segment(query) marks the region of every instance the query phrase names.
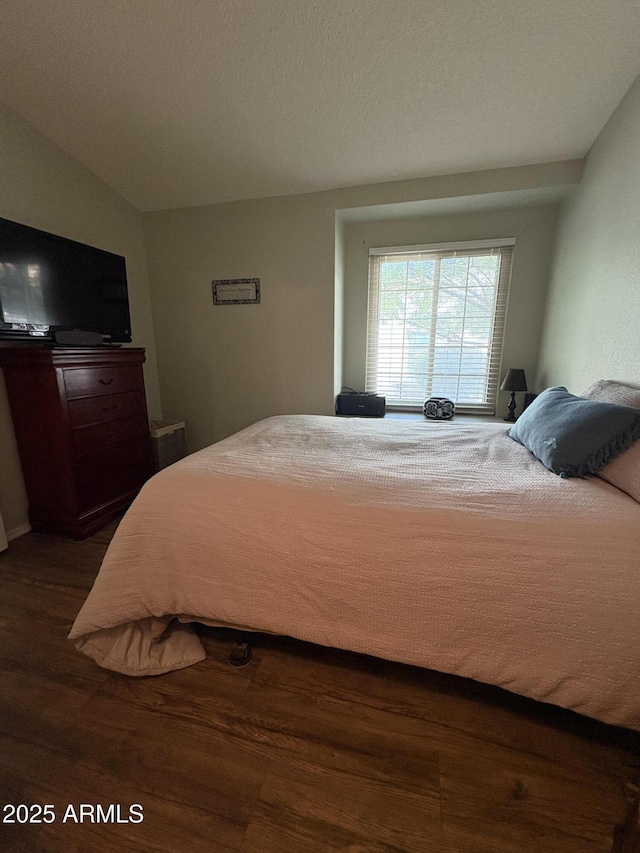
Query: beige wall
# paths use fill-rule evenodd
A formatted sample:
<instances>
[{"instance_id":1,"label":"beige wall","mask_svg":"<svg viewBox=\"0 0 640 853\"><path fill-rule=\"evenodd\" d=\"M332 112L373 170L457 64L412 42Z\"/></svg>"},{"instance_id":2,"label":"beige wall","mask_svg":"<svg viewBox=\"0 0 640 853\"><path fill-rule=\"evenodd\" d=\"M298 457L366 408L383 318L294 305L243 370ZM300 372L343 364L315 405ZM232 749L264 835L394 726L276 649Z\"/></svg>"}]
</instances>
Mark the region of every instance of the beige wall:
<instances>
[{"instance_id":1,"label":"beige wall","mask_svg":"<svg viewBox=\"0 0 640 853\"><path fill-rule=\"evenodd\" d=\"M631 88L596 141L588 156L582 181L566 204L561 215L539 366L540 385L563 384L576 394L598 378L609 378L640 382L640 77Z\"/></svg>"},{"instance_id":2,"label":"beige wall","mask_svg":"<svg viewBox=\"0 0 640 853\"><path fill-rule=\"evenodd\" d=\"M146 214L148 260L162 397L165 417L185 419L191 450L201 448L269 415L293 413L333 413L334 388L340 377L339 318L340 305L336 305L336 281L340 285L341 225L336 223L336 211L380 205L396 205L428 199L449 199L573 184L579 179L581 163L570 162L458 175L286 197L248 201ZM211 282L215 278L260 277L263 297L260 305L222 306L212 305ZM539 318L537 314L529 335L537 341ZM538 295L522 294L539 309ZM531 262L538 267L545 259L531 257Z\"/></svg>"},{"instance_id":3,"label":"beige wall","mask_svg":"<svg viewBox=\"0 0 640 853\"><path fill-rule=\"evenodd\" d=\"M335 239L334 304L334 385L333 391L334 396L339 393L343 383L344 363L344 321L345 299L345 236L344 223L338 212L335 217Z\"/></svg>"},{"instance_id":4,"label":"beige wall","mask_svg":"<svg viewBox=\"0 0 640 853\"><path fill-rule=\"evenodd\" d=\"M150 416L160 417L160 401L141 215L97 178L6 108L0 105L0 216L115 252L126 257L134 345L146 348L147 361L145 375ZM0 377L0 509L8 532L22 528L27 522L27 503L3 379Z\"/></svg>"},{"instance_id":5,"label":"beige wall","mask_svg":"<svg viewBox=\"0 0 640 853\"><path fill-rule=\"evenodd\" d=\"M344 384L355 389L364 389L369 248L379 247L428 244L516 237L512 270L503 355L503 373L509 367L521 367L525 370L531 390L535 390L534 385L550 262L556 224L558 205L549 205L403 220L354 223L347 224L345 231ZM497 409L507 408L509 394L502 392Z\"/></svg>"},{"instance_id":6,"label":"beige wall","mask_svg":"<svg viewBox=\"0 0 640 853\"><path fill-rule=\"evenodd\" d=\"M262 200L147 215L149 272L153 287L153 311L165 418L185 419L190 449L201 448L266 416L282 413L329 413L333 394L334 212L328 206L314 204L306 195L280 200ZM259 277L261 282L261 304L213 306L211 280Z\"/></svg>"}]
</instances>

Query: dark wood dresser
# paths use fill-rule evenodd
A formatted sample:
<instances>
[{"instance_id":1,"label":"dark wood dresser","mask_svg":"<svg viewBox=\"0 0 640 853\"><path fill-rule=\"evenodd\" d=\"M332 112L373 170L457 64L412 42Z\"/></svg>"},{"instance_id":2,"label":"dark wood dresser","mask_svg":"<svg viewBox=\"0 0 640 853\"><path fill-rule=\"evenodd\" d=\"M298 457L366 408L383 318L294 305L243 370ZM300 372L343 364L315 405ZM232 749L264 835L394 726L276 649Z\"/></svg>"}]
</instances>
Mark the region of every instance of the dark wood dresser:
<instances>
[{"instance_id":1,"label":"dark wood dresser","mask_svg":"<svg viewBox=\"0 0 640 853\"><path fill-rule=\"evenodd\" d=\"M137 348L53 348L24 345L0 348L0 365L3 369L28 498L30 523L34 531L61 533L80 539L91 535L131 502L143 484L154 473L142 368L145 350Z\"/></svg>"}]
</instances>

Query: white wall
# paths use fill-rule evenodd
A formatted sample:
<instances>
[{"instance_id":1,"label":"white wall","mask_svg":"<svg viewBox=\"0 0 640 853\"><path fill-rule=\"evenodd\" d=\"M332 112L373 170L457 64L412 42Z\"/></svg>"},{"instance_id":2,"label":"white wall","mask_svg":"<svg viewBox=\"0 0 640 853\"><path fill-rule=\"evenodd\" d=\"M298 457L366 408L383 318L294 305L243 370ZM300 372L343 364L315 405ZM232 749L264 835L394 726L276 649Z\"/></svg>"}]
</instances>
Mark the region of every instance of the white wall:
<instances>
[{"instance_id":1,"label":"white wall","mask_svg":"<svg viewBox=\"0 0 640 853\"><path fill-rule=\"evenodd\" d=\"M325 192L150 213L146 215L148 259L162 396L165 417L185 420L191 450L203 447L271 414L334 412L334 387L340 376L339 307L336 303L336 281L339 288L343 229L336 224L336 211L382 205L396 205L428 199L450 199L574 184L579 178L581 163L571 162L458 175ZM212 305L211 284L212 279L260 277L263 300L260 305L222 306Z\"/></svg>"},{"instance_id":2,"label":"white wall","mask_svg":"<svg viewBox=\"0 0 640 853\"><path fill-rule=\"evenodd\" d=\"M516 237L503 352L503 373L510 367L524 368L531 391L536 390L534 386L550 262L556 225L557 205L548 205L401 220L373 221L346 224L345 233L345 262L344 385L363 390L365 383L366 315L367 311L369 249L377 247L428 244ZM509 395L503 391L497 407L506 410Z\"/></svg>"},{"instance_id":3,"label":"white wall","mask_svg":"<svg viewBox=\"0 0 640 853\"><path fill-rule=\"evenodd\" d=\"M538 378L542 386L561 384L578 394L597 378L609 378L638 382L640 376L640 77L631 88L598 138L588 155L583 178L562 211L550 285Z\"/></svg>"},{"instance_id":4,"label":"white wall","mask_svg":"<svg viewBox=\"0 0 640 853\"><path fill-rule=\"evenodd\" d=\"M159 418L161 411L142 222L141 215L101 181L5 107L0 104L0 216L121 254L126 258L134 346L146 347L145 379L150 416ZM26 497L3 380L0 376L0 509L9 535L25 529L28 522Z\"/></svg>"}]
</instances>

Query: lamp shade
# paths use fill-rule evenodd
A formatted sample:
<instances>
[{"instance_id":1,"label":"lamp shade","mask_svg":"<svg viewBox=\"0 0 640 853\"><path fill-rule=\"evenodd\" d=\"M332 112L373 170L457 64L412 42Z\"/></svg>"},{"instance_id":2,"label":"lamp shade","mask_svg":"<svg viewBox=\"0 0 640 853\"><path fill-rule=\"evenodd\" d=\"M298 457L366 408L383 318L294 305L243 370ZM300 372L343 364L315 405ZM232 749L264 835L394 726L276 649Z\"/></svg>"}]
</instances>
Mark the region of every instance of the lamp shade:
<instances>
[{"instance_id":1,"label":"lamp shade","mask_svg":"<svg viewBox=\"0 0 640 853\"><path fill-rule=\"evenodd\" d=\"M524 369L509 369L501 385L501 390L514 392L527 391L527 386Z\"/></svg>"}]
</instances>

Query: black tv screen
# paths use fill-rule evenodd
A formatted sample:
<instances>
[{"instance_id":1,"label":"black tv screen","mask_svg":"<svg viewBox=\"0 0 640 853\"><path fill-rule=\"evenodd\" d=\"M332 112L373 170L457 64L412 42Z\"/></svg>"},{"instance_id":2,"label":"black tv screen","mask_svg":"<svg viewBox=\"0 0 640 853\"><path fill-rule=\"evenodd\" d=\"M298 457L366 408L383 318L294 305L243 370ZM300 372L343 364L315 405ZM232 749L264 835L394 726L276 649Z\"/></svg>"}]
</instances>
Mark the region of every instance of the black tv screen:
<instances>
[{"instance_id":1,"label":"black tv screen","mask_svg":"<svg viewBox=\"0 0 640 853\"><path fill-rule=\"evenodd\" d=\"M77 330L99 333L106 342L131 342L131 333L125 261L124 257L4 219L0 219L0 339L54 340L56 331Z\"/></svg>"}]
</instances>

